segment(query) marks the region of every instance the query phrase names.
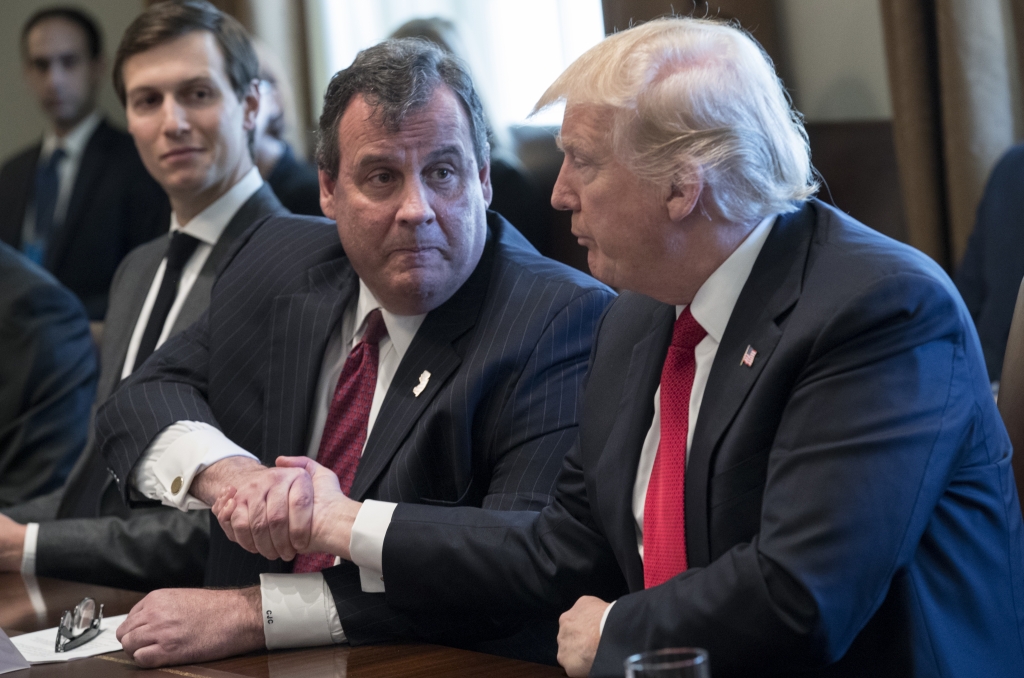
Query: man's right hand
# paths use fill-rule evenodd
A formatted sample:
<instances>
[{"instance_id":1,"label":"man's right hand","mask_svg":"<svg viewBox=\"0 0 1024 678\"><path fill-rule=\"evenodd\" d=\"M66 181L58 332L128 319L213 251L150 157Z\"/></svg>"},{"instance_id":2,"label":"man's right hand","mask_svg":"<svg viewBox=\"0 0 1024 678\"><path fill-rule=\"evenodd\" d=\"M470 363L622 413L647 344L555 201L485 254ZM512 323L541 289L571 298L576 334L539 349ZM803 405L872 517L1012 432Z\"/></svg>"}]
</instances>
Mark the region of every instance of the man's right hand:
<instances>
[{"instance_id":1,"label":"man's right hand","mask_svg":"<svg viewBox=\"0 0 1024 678\"><path fill-rule=\"evenodd\" d=\"M196 476L190 489L192 495L208 504L213 504L230 491L235 506L227 521L219 520L228 537L250 552L257 553L269 559L292 560L298 552L305 552L310 542L312 526L313 486L311 476L302 468L267 468L255 460L245 457L230 457L215 463Z\"/></svg>"},{"instance_id":2,"label":"man's right hand","mask_svg":"<svg viewBox=\"0 0 1024 678\"><path fill-rule=\"evenodd\" d=\"M278 457L276 463L279 470L296 470L308 475L313 488L313 501L311 515L309 539L305 547L295 547L300 553L324 552L350 559L349 547L352 526L362 504L351 500L341 491L337 475L313 460L305 457ZM227 486L214 504L212 510L229 538L251 551L240 539L236 525L244 524L244 517L239 517L242 506L234 489ZM254 529L267 529L265 525Z\"/></svg>"}]
</instances>

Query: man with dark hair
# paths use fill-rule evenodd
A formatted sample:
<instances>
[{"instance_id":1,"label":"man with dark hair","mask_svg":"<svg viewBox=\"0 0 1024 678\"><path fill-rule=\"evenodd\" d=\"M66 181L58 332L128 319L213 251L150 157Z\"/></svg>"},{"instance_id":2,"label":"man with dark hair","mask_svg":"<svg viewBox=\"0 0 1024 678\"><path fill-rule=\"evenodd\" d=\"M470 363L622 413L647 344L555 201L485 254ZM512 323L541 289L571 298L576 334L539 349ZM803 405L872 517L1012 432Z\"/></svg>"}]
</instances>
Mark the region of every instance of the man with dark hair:
<instances>
[{"instance_id":1,"label":"man with dark hair","mask_svg":"<svg viewBox=\"0 0 1024 678\"><path fill-rule=\"evenodd\" d=\"M96 110L96 95L106 67L100 33L94 21L77 8L52 8L39 11L26 22L21 35L21 48L26 80L51 124L43 140L7 161L0 171L0 238L50 271L82 300L92 320L103 320L107 310L108 289L119 262L134 247L148 241L166 230L168 212L167 197L142 167L131 137L110 126Z\"/></svg>"},{"instance_id":2,"label":"man with dark hair","mask_svg":"<svg viewBox=\"0 0 1024 678\"><path fill-rule=\"evenodd\" d=\"M129 26L118 53L117 79L125 99L129 128L148 171L171 197L170 233L131 251L115 274L103 342L98 402L102 401L160 345L196 320L208 307L215 274L238 236L262 218L286 213L254 167L247 144L258 106L256 57L240 25L207 3L157 3ZM187 514L161 506L126 508L95 445L90 445L63 489L6 510L9 518L0 517L0 569L143 590L176 585L199 585L202 580L208 540L208 519L200 512ZM248 85L240 89L232 78Z\"/></svg>"},{"instance_id":3,"label":"man with dark hair","mask_svg":"<svg viewBox=\"0 0 1024 678\"><path fill-rule=\"evenodd\" d=\"M597 319L614 294L589 277L540 256L508 221L486 209L491 196L486 129L478 96L463 65L422 40L389 41L360 53L351 67L335 75L326 92L317 153L323 211L336 222L296 217L269 220L253 230L220 274L207 315L169 343L119 389L97 415L98 439L126 498L136 491L183 509L209 506L230 487L253 520L272 522L274 538L234 545L244 528L212 523L206 585L250 587L239 590L159 590L142 599L117 632L125 649L142 667L196 661L259 649L348 642L357 644L412 637L439 638L456 626L464 639L513 633L519 624L426 615L406 618L384 604L379 574L347 564L333 568L334 557L323 553L296 558L294 543L309 539L297 518L289 535L289 516L312 512L310 477L296 465L309 454L330 467L335 484L353 497L511 510L539 509L548 503L558 468L575 435L578 393ZM502 647L514 652L531 646L510 641Z\"/></svg>"}]
</instances>

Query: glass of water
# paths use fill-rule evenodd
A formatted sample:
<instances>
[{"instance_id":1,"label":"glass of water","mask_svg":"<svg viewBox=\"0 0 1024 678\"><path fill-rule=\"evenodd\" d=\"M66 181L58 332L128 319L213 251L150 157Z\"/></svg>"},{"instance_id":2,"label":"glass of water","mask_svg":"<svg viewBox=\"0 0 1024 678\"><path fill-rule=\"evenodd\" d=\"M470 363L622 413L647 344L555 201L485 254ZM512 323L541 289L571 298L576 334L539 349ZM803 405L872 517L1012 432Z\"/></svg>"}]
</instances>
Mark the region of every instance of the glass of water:
<instances>
[{"instance_id":1,"label":"glass of water","mask_svg":"<svg viewBox=\"0 0 1024 678\"><path fill-rule=\"evenodd\" d=\"M625 662L626 678L711 678L708 651L698 648L670 648L632 655Z\"/></svg>"}]
</instances>

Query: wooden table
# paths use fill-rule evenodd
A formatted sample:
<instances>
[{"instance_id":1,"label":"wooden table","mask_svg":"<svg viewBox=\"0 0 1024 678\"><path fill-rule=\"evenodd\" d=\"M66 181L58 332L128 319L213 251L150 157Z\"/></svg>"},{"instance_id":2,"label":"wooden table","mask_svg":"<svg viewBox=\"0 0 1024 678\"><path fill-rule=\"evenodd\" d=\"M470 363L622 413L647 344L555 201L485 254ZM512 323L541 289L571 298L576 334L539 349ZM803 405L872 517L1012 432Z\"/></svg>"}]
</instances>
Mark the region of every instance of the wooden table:
<instances>
[{"instance_id":1,"label":"wooden table","mask_svg":"<svg viewBox=\"0 0 1024 678\"><path fill-rule=\"evenodd\" d=\"M83 678L106 678L156 676L163 678L182 676L193 678L229 678L241 676L255 678L312 678L322 676L335 676L339 678L427 678L455 676L484 676L503 678L565 676L561 669L440 646L421 644L395 644L364 647L333 646L291 651L263 652L213 662L151 670L138 669L122 651L59 664L36 665L29 670L5 674L3 678L38 678L56 676ZM63 611L72 608L86 595L104 604L104 616L124 614L143 597L141 593L43 578L37 578L38 592L45 604L45 612L38 611L32 602L31 584L18 575L0 574L0 627L11 636L56 626Z\"/></svg>"}]
</instances>

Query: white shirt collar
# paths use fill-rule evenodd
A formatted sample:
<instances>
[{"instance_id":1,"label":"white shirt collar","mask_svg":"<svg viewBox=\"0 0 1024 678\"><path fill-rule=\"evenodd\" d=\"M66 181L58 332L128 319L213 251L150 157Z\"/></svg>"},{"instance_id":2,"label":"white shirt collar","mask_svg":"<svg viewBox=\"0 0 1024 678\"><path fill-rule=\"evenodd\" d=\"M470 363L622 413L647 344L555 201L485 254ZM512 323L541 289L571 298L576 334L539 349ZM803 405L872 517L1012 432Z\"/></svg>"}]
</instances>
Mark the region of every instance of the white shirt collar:
<instances>
[{"instance_id":1,"label":"white shirt collar","mask_svg":"<svg viewBox=\"0 0 1024 678\"><path fill-rule=\"evenodd\" d=\"M193 218L182 228L176 214L172 212L170 232L181 230L207 244L214 246L227 225L242 206L264 183L257 168L253 167L249 172L224 194Z\"/></svg>"},{"instance_id":2,"label":"white shirt collar","mask_svg":"<svg viewBox=\"0 0 1024 678\"><path fill-rule=\"evenodd\" d=\"M716 342L720 343L725 330L739 296L751 272L757 258L777 217L772 215L762 220L727 259L718 267L699 289L690 305L692 316ZM677 306L677 317L685 306Z\"/></svg>"},{"instance_id":3,"label":"white shirt collar","mask_svg":"<svg viewBox=\"0 0 1024 678\"><path fill-rule=\"evenodd\" d=\"M396 315L383 308L365 283L360 278L359 283L359 295L356 308L355 321L356 332L353 337L353 344L361 338L364 331L366 318L373 310L380 308L385 325L388 331L388 336L397 353L399 361L403 358L417 331L425 318L426 314L407 316Z\"/></svg>"},{"instance_id":4,"label":"white shirt collar","mask_svg":"<svg viewBox=\"0 0 1024 678\"><path fill-rule=\"evenodd\" d=\"M40 154L40 160L46 160L58 146L63 148L68 157L76 157L82 154L90 138L102 120L101 114L97 111L93 111L80 122L61 139L51 130L45 133Z\"/></svg>"}]
</instances>

